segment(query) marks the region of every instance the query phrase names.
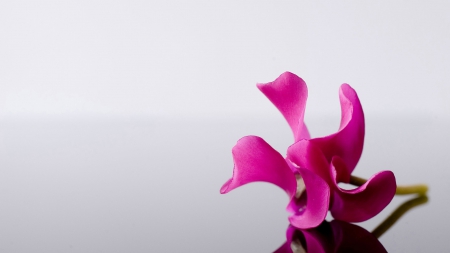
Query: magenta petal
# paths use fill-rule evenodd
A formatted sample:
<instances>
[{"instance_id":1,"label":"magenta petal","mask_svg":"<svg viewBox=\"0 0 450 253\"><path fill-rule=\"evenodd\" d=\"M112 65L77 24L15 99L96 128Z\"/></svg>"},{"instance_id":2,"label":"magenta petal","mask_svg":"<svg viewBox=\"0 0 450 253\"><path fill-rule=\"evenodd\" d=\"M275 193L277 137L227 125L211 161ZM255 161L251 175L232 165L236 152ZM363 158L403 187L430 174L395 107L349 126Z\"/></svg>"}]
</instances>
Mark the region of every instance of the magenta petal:
<instances>
[{"instance_id":1,"label":"magenta petal","mask_svg":"<svg viewBox=\"0 0 450 253\"><path fill-rule=\"evenodd\" d=\"M327 182L330 183L332 179L331 180L330 173L329 164L319 147L313 143L308 140L301 140L292 145L288 149L287 154L287 158L299 167L305 168L311 171L319 176Z\"/></svg>"},{"instance_id":2,"label":"magenta petal","mask_svg":"<svg viewBox=\"0 0 450 253\"><path fill-rule=\"evenodd\" d=\"M310 139L309 133L304 123L304 114L308 93L306 84L301 78L294 74L289 72L285 72L274 81L266 84L257 84L257 86L274 105L275 105L285 118L293 132L295 141L302 139Z\"/></svg>"},{"instance_id":3,"label":"magenta petal","mask_svg":"<svg viewBox=\"0 0 450 253\"><path fill-rule=\"evenodd\" d=\"M345 161L350 173L353 171L361 156L363 148L365 130L364 115L363 110L356 92L347 84L343 84L340 88L339 94L341 107L341 124L338 132L334 134L325 137L312 139L311 141L319 145L320 148L325 155L327 160L330 162L333 156L340 156Z\"/></svg>"},{"instance_id":4,"label":"magenta petal","mask_svg":"<svg viewBox=\"0 0 450 253\"><path fill-rule=\"evenodd\" d=\"M289 220L292 225L298 228L304 229L311 228L318 226L326 217L328 210L329 206L330 194L330 189L328 185L321 177L317 175L313 172L307 169L303 168L299 168L298 170L300 174L304 181L306 189L306 206L298 205L297 208L298 211L289 217ZM290 208L291 210L293 205L295 201L295 198L291 200Z\"/></svg>"},{"instance_id":5,"label":"magenta petal","mask_svg":"<svg viewBox=\"0 0 450 253\"><path fill-rule=\"evenodd\" d=\"M233 148L232 152L234 163L233 177L224 184L220 191L223 194L247 183L260 181L267 182L274 184L285 190L287 194L291 197L295 194L297 185L295 176L287 164L284 158L266 142L262 138L255 136L248 136L241 138Z\"/></svg>"},{"instance_id":6,"label":"magenta petal","mask_svg":"<svg viewBox=\"0 0 450 253\"><path fill-rule=\"evenodd\" d=\"M390 171L382 171L372 176L364 185L352 190L345 190L340 188L336 183L336 179L335 179L333 194L333 202L330 209L331 213L335 219L351 222L361 222L373 217L383 210L390 202L395 195L396 187L396 182L394 174ZM333 158L333 165L336 165ZM337 173L334 171L334 177ZM333 171L335 166L332 166Z\"/></svg>"}]
</instances>

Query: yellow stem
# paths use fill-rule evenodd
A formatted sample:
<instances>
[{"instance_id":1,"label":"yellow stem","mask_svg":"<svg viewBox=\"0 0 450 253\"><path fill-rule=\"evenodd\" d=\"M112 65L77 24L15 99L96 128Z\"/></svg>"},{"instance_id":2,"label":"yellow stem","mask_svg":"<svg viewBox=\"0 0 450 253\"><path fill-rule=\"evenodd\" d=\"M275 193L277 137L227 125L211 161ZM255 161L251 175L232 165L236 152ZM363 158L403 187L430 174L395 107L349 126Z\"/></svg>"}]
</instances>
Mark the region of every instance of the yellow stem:
<instances>
[{"instance_id":1,"label":"yellow stem","mask_svg":"<svg viewBox=\"0 0 450 253\"><path fill-rule=\"evenodd\" d=\"M401 186L397 186L396 193L396 195L400 195L415 194L424 195L426 194L428 190L428 186L424 184L415 184L417 185ZM360 186L367 182L367 180L362 178L358 177L352 175L350 179L350 184L357 186Z\"/></svg>"}]
</instances>

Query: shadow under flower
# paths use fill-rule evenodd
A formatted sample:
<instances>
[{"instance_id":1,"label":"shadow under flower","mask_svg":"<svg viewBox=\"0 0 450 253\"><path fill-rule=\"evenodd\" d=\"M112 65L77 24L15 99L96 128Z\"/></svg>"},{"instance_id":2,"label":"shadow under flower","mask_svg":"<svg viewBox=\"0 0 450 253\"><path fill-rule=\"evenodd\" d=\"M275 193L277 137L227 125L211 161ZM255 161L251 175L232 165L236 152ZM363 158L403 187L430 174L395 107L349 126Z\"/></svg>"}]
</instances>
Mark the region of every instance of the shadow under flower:
<instances>
[{"instance_id":1,"label":"shadow under flower","mask_svg":"<svg viewBox=\"0 0 450 253\"><path fill-rule=\"evenodd\" d=\"M376 253L383 252L387 252L383 245L379 242L378 238L384 233L409 210L428 201L427 195L420 195L405 202L401 205L377 227L374 229L372 233L357 225L342 221L334 220L330 222L324 220L318 227L311 229L299 229L290 225L286 232L287 241L281 246L273 253L291 253L316 252L320 253L333 252L372 252Z\"/></svg>"},{"instance_id":2,"label":"shadow under flower","mask_svg":"<svg viewBox=\"0 0 450 253\"><path fill-rule=\"evenodd\" d=\"M383 246L374 235L361 227L353 224L336 220L330 222L324 221L317 227L313 229L300 230L290 225L286 233L287 239L286 243L279 248L275 253L289 253L312 252L316 252L318 253L325 252L387 252Z\"/></svg>"}]
</instances>

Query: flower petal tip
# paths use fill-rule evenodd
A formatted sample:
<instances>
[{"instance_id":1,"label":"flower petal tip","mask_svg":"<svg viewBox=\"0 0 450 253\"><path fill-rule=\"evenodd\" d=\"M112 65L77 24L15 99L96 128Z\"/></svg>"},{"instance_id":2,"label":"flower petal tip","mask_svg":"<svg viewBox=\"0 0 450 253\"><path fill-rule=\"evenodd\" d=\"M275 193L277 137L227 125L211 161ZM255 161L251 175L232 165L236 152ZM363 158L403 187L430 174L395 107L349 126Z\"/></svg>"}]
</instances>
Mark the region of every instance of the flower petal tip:
<instances>
[{"instance_id":1,"label":"flower petal tip","mask_svg":"<svg viewBox=\"0 0 450 253\"><path fill-rule=\"evenodd\" d=\"M230 179L221 187L220 192L221 194L225 194L229 192L232 189L229 189L229 185L231 184L232 179Z\"/></svg>"},{"instance_id":2,"label":"flower petal tip","mask_svg":"<svg viewBox=\"0 0 450 253\"><path fill-rule=\"evenodd\" d=\"M304 80L291 72L285 72L272 82L264 84L257 84L258 89L273 103L282 114L288 123L293 133L295 141L302 139L309 139L310 137L309 133L303 121L304 118L304 114L308 92L306 84Z\"/></svg>"},{"instance_id":3,"label":"flower petal tip","mask_svg":"<svg viewBox=\"0 0 450 253\"><path fill-rule=\"evenodd\" d=\"M285 191L290 196L294 195L297 187L295 177L284 158L266 142L262 138L255 136L247 136L240 139L233 148L232 152L234 163L233 176L221 187L220 192L223 194L246 184L253 182L267 182L276 185Z\"/></svg>"}]
</instances>

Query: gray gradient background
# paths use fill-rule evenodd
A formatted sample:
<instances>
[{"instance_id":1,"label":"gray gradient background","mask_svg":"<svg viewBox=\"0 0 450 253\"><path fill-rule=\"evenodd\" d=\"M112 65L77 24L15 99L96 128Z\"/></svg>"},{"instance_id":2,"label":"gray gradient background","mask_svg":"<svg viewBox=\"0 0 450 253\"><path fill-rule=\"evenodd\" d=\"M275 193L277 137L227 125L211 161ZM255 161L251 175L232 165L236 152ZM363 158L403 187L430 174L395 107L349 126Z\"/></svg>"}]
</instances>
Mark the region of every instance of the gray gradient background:
<instances>
[{"instance_id":1,"label":"gray gradient background","mask_svg":"<svg viewBox=\"0 0 450 253\"><path fill-rule=\"evenodd\" d=\"M390 252L447 250L449 171L447 160L450 140L450 77L450 4L445 1L424 2L408 1L362 3L355 1L310 3L289 1L273 3L257 1L216 2L94 1L61 2L43 1L0 1L0 251L9 252L271 252L284 242L287 223L285 208L288 199L282 191L269 184L249 185L223 196L219 194L220 187L231 175L233 165L230 150L240 137L251 134L261 136L283 154L292 140L289 128L275 108L255 87L255 83L272 81L287 69L304 78L309 88L306 120L313 137L336 132L340 115L338 88L344 81L356 89L366 114L366 146L355 174L366 177L380 170L393 169L400 184L425 182L430 184L430 202L408 213L380 240ZM406 198L396 197L390 206L377 217L360 225L371 230Z\"/></svg>"}]
</instances>

